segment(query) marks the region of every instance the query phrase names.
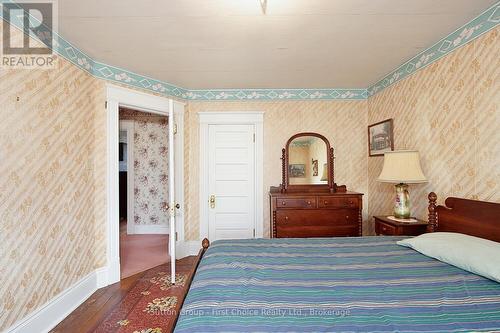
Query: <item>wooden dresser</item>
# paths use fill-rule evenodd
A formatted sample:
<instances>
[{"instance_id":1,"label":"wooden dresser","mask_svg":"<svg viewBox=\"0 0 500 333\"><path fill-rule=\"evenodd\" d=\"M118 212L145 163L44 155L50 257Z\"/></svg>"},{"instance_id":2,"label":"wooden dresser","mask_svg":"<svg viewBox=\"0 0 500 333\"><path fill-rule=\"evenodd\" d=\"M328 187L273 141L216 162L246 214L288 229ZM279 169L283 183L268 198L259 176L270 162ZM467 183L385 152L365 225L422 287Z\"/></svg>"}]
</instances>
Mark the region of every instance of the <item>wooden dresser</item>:
<instances>
[{"instance_id":1,"label":"wooden dresser","mask_svg":"<svg viewBox=\"0 0 500 333\"><path fill-rule=\"evenodd\" d=\"M311 132L293 134L282 150L282 182L280 186L270 188L270 202L271 238L278 238L337 237L342 236L362 236L362 194L348 191L345 185L337 185L335 181L334 164L334 149L323 135Z\"/></svg>"},{"instance_id":2,"label":"wooden dresser","mask_svg":"<svg viewBox=\"0 0 500 333\"><path fill-rule=\"evenodd\" d=\"M271 220L271 238L278 238L330 237L339 236L362 236L362 194L354 192L338 192L334 193L324 192L296 192L292 191L282 192L279 187L273 187L270 192Z\"/></svg>"}]
</instances>

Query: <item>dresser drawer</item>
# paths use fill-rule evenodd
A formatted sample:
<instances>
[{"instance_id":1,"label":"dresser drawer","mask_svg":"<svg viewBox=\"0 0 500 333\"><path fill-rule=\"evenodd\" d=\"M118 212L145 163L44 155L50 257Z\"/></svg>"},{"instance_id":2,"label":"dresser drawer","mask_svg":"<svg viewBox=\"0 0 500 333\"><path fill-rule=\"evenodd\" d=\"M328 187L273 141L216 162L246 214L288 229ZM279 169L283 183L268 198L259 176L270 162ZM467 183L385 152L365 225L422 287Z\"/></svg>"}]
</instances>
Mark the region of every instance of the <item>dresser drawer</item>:
<instances>
[{"instance_id":1,"label":"dresser drawer","mask_svg":"<svg viewBox=\"0 0 500 333\"><path fill-rule=\"evenodd\" d=\"M307 197L293 198L287 197L289 198L276 198L277 202L276 204L278 208L294 208L311 209L316 208L316 197Z\"/></svg>"},{"instance_id":2,"label":"dresser drawer","mask_svg":"<svg viewBox=\"0 0 500 333\"><path fill-rule=\"evenodd\" d=\"M276 213L276 229L277 233L276 237L323 237L346 236L358 236L358 213L356 210L342 209L333 211L319 210L310 210L306 211L300 210L281 210Z\"/></svg>"},{"instance_id":3,"label":"dresser drawer","mask_svg":"<svg viewBox=\"0 0 500 333\"><path fill-rule=\"evenodd\" d=\"M322 225L326 224L339 225L357 225L358 221L358 211L351 209L340 209L335 211L317 210L310 210L306 211L302 210L281 210L276 212L276 221L278 225L301 226Z\"/></svg>"},{"instance_id":4,"label":"dresser drawer","mask_svg":"<svg viewBox=\"0 0 500 333\"><path fill-rule=\"evenodd\" d=\"M323 196L318 198L318 207L321 208L359 208L359 202L358 198L354 197L348 197L346 198L336 197Z\"/></svg>"},{"instance_id":5,"label":"dresser drawer","mask_svg":"<svg viewBox=\"0 0 500 333\"><path fill-rule=\"evenodd\" d=\"M428 224L423 221L419 221L416 223L402 223L395 221L391 220L384 216L374 216L375 222L375 230L377 235L411 235L416 236L425 233L427 229Z\"/></svg>"}]
</instances>

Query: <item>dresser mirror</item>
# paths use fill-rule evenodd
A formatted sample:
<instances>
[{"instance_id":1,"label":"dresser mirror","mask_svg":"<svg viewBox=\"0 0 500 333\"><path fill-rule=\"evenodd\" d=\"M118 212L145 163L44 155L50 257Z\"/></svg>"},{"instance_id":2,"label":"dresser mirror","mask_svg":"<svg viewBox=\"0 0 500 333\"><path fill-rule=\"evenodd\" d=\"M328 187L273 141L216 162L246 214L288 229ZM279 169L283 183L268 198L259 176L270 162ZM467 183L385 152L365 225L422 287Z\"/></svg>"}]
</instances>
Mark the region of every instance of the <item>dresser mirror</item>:
<instances>
[{"instance_id":1,"label":"dresser mirror","mask_svg":"<svg viewBox=\"0 0 500 333\"><path fill-rule=\"evenodd\" d=\"M283 191L295 189L328 190L334 193L337 189L334 180L333 149L330 145L329 141L322 135L317 133L298 133L290 138L282 150L282 183L281 187Z\"/></svg>"},{"instance_id":2,"label":"dresser mirror","mask_svg":"<svg viewBox=\"0 0 500 333\"><path fill-rule=\"evenodd\" d=\"M327 161L328 157L328 153L327 142L317 136L307 135L302 135L294 138L288 145L288 167L289 185L296 185L328 184L328 165Z\"/></svg>"}]
</instances>

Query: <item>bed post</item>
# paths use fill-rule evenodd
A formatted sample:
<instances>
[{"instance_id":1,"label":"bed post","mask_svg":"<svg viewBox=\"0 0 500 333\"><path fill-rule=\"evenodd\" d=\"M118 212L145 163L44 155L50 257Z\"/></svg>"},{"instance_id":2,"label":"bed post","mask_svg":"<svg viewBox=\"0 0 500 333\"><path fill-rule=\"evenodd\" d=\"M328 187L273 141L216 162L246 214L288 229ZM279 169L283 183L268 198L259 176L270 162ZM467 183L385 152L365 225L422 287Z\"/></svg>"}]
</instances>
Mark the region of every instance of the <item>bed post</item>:
<instances>
[{"instance_id":1,"label":"bed post","mask_svg":"<svg viewBox=\"0 0 500 333\"><path fill-rule=\"evenodd\" d=\"M284 147L282 150L282 155L281 159L282 163L282 178L281 191L282 193L286 192L287 187L286 178L288 166L286 164L286 150Z\"/></svg>"},{"instance_id":2,"label":"bed post","mask_svg":"<svg viewBox=\"0 0 500 333\"><path fill-rule=\"evenodd\" d=\"M428 196L429 201L428 212L429 212L428 217L428 221L427 232L433 232L437 231L437 222L438 224L436 206L437 196L434 192L430 192Z\"/></svg>"},{"instance_id":3,"label":"bed post","mask_svg":"<svg viewBox=\"0 0 500 333\"><path fill-rule=\"evenodd\" d=\"M206 238L205 237L202 241L202 245L203 251L204 253L208 248L210 244L209 240Z\"/></svg>"}]
</instances>

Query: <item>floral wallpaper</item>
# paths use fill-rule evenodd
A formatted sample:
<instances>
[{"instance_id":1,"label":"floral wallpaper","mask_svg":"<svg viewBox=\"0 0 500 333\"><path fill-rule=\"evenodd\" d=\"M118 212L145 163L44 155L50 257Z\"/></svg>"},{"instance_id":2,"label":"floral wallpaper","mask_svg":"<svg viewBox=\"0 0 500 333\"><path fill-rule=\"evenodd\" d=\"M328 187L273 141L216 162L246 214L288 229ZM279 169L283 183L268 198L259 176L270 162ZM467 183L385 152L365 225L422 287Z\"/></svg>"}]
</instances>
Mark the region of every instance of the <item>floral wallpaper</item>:
<instances>
[{"instance_id":1,"label":"floral wallpaper","mask_svg":"<svg viewBox=\"0 0 500 333\"><path fill-rule=\"evenodd\" d=\"M220 112L251 111L264 111L264 172L263 201L264 237L269 237L269 225L270 221L268 193L270 186L278 186L281 181L281 150L292 135L301 132L316 132L324 135L335 150L335 179L338 184L346 184L349 190L364 193L363 230L367 233L368 214L366 203L368 199L367 166L367 101L278 101L220 101L216 102L196 101L189 101L184 121L185 165L185 196L186 200L185 213L185 236L187 240L199 240L199 121L198 112L216 111Z\"/></svg>"},{"instance_id":2,"label":"floral wallpaper","mask_svg":"<svg viewBox=\"0 0 500 333\"><path fill-rule=\"evenodd\" d=\"M167 225L169 219L168 210L165 208L168 202L168 117L162 116L122 108L120 111L120 120L132 120L134 123L134 161L133 165L134 175L134 223L140 225Z\"/></svg>"},{"instance_id":3,"label":"floral wallpaper","mask_svg":"<svg viewBox=\"0 0 500 333\"><path fill-rule=\"evenodd\" d=\"M104 82L94 78L63 59L59 59L56 70L0 70L0 280L0 331L4 331L16 322L42 306L92 272L106 264L106 207L105 192L106 158L106 140L105 93Z\"/></svg>"},{"instance_id":4,"label":"floral wallpaper","mask_svg":"<svg viewBox=\"0 0 500 333\"><path fill-rule=\"evenodd\" d=\"M423 219L427 219L427 195L431 190L437 193L439 203L443 203L446 197L453 196L496 202L500 202L500 112L499 108L500 74L500 28L496 28L425 68L369 98L368 103L368 115L369 123L373 123L389 118L394 118L395 149L416 149L420 151L422 167L429 183L410 185L410 191L413 215ZM368 161L369 193L368 208L370 216L391 214L395 187L389 184L380 183L376 181L383 164L383 157L371 157Z\"/></svg>"}]
</instances>

